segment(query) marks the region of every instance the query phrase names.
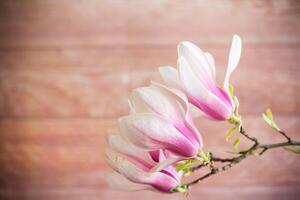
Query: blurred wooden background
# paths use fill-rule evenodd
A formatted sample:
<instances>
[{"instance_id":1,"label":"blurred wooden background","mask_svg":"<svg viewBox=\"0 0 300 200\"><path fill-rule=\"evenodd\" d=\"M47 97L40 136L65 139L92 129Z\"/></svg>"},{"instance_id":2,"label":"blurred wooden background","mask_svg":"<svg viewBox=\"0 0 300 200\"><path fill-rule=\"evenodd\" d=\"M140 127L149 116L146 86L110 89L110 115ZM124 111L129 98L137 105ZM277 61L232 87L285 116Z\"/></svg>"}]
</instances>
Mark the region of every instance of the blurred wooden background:
<instances>
[{"instance_id":1,"label":"blurred wooden background","mask_svg":"<svg viewBox=\"0 0 300 200\"><path fill-rule=\"evenodd\" d=\"M167 1L162 0L152 1L142 0L138 1L78 0L11 1L1 0L0 7L0 199L141 199L185 199L181 194L165 195L148 192L127 193L110 190L105 184L104 177L109 169L103 159L106 129L114 126L118 117L127 113L127 97L132 88L148 84L150 80L159 80L157 67L161 65L176 65L176 44L183 40L193 41L215 56L219 80L222 81L232 36L236 33L243 38L243 52L239 68L235 72L232 79L241 103L241 111L244 117L246 130L264 141L280 141L281 137L267 128L260 120L260 115L266 108L271 107L281 127L295 138L300 139L300 67L300 1L269 0L263 1L216 1ZM229 171L207 180L193 188L189 199L299 199L300 191L300 157L281 150L275 150L265 154L263 158L253 157ZM206 149L221 154L224 149L230 149L230 144L225 142L225 131L229 128L225 124L199 120L198 124L205 141Z\"/></svg>"}]
</instances>

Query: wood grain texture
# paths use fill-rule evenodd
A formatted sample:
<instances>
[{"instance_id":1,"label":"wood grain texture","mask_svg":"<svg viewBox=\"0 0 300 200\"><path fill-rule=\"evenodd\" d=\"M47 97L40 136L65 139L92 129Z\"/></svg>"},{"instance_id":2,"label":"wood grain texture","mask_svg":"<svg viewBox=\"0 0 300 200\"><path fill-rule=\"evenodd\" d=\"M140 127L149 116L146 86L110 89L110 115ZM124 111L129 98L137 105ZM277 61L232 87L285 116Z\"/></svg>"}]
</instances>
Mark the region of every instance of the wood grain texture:
<instances>
[{"instance_id":1,"label":"wood grain texture","mask_svg":"<svg viewBox=\"0 0 300 200\"><path fill-rule=\"evenodd\" d=\"M85 68L77 69L71 68L28 70L1 70L0 78L1 90L4 97L2 103L5 108L0 112L0 116L15 117L70 117L74 116L81 117L109 117L119 116L128 113L127 99L132 89L139 86L149 85L151 80L160 80L157 68L152 67L148 69L141 68L128 70L124 69L116 71L112 70L104 71L97 68ZM241 67L232 79L232 83L235 87L240 101L242 105L240 110L244 114L258 114L262 112L267 108L271 106L276 114L299 114L300 83L297 79L300 75L300 70L271 69L261 69L250 65ZM280 91L280 95L274 95ZM220 74L224 74L222 69Z\"/></svg>"},{"instance_id":2,"label":"wood grain texture","mask_svg":"<svg viewBox=\"0 0 300 200\"><path fill-rule=\"evenodd\" d=\"M2 188L11 189L17 188L22 189L49 189L72 188L76 187L89 188L105 187L104 175L109 171L104 159L105 137L108 129L113 128L116 124L116 120L88 119L71 119L11 120L0 120L1 143L0 166L1 166L0 179ZM300 161L297 156L288 152L279 150L275 150L266 154L264 158L254 157L247 160L234 168L230 171L207 180L202 184L206 186L240 186L300 184L298 177L300 174ZM226 143L224 138L229 126L224 124L219 125L218 123L202 119L198 119L197 124L203 136L205 143L205 150L209 150L214 152L218 155L223 155L230 156L230 154L224 153L224 149L230 150L231 143ZM258 117L245 117L245 127L248 132L266 142L271 141L281 141L282 137L265 126ZM278 117L278 122L290 135L296 139L300 139L298 132L300 122L298 118L294 117ZM244 148L249 144L245 141L241 143L240 148ZM280 162L284 157L284 161L280 164L274 165L274 161ZM276 175L284 172L284 176L278 176Z\"/></svg>"},{"instance_id":3,"label":"wood grain texture","mask_svg":"<svg viewBox=\"0 0 300 200\"><path fill-rule=\"evenodd\" d=\"M27 48L23 49L19 48L10 50L0 49L0 69L7 69L18 68L23 69L35 69L37 70L47 68L55 69L68 68L96 68L100 70L118 70L122 69L151 68L166 65L171 65L176 66L177 58L176 46L179 41L174 44L168 45L136 45L114 46L102 46L100 45L95 47L81 48L64 47L58 48ZM271 69L299 69L299 65L300 59L298 55L300 54L300 45L295 44L289 45L282 44L278 45L248 44L243 44L243 49L240 63L240 67ZM218 69L226 67L230 45L230 39L229 37L225 45L220 45L196 43L204 50L210 52L214 56L216 63Z\"/></svg>"},{"instance_id":4,"label":"wood grain texture","mask_svg":"<svg viewBox=\"0 0 300 200\"><path fill-rule=\"evenodd\" d=\"M171 1L160 0L150 3L146 0L138 1L125 1L93 0L88 3L80 0L74 1L70 0L58 1L28 1L16 2L7 0L1 3L1 21L0 31L3 32L0 42L2 47L37 46L86 46L132 44L173 44L187 39L204 43L226 43L233 33L239 33L247 43L299 43L300 28L299 23L299 4L298 0L282 1L278 0L266 1L243 1L233 2L229 0L221 1L193 1L188 3L184 1Z\"/></svg>"},{"instance_id":5,"label":"wood grain texture","mask_svg":"<svg viewBox=\"0 0 300 200\"><path fill-rule=\"evenodd\" d=\"M119 116L128 113L127 99L132 88L148 85L150 80L160 81L156 67L164 65L176 65L176 46L178 42L185 40L193 41L203 49L212 53L216 60L219 83L223 80L232 35L237 32L243 39L243 51L239 68L233 75L232 82L241 103L241 112L244 117L246 130L263 141L280 141L281 137L263 124L259 116L266 108L271 107L280 126L296 139L300 139L300 73L299 69L300 57L300 3L296 0L240 1L218 0L173 1L159 0L155 1L93 0L86 1L80 0L23 0L17 1L1 0L0 5L0 199L10 200L23 199L33 200L38 199L102 199L186 199L181 195L165 195L148 192L127 193L110 190L105 183L105 176L110 170L104 159L105 135L108 129L114 127ZM298 156L278 149L267 153L261 158L253 156L230 171L207 180L191 190L191 199L263 199L286 199L290 200L299 199L300 191L300 162ZM226 143L224 137L229 127L225 124L212 122L204 119L197 119L197 124L204 138L206 150L210 150L219 155L227 155L223 149L230 149L230 143ZM250 143L241 142L241 149Z\"/></svg>"},{"instance_id":6,"label":"wood grain texture","mask_svg":"<svg viewBox=\"0 0 300 200\"><path fill-rule=\"evenodd\" d=\"M168 200L183 200L187 198L181 194L175 194L169 195L150 192L146 191L138 192L120 192L114 191L107 189L87 189L77 188L75 189L53 190L42 190L38 191L34 190L20 190L0 191L0 197L10 200L38 200L42 199L57 200L64 200L70 198L76 200L87 200L85 199L93 200L114 199L118 200L131 199L138 199L151 200L155 199ZM202 199L209 200L221 199L226 200L232 200L233 196L236 198L246 200L252 200L254 197L256 200L277 199L281 199L298 200L299 194L299 188L294 186L279 186L273 187L262 186L258 187L203 187L195 189L189 194L189 198L196 199L199 197Z\"/></svg>"}]
</instances>

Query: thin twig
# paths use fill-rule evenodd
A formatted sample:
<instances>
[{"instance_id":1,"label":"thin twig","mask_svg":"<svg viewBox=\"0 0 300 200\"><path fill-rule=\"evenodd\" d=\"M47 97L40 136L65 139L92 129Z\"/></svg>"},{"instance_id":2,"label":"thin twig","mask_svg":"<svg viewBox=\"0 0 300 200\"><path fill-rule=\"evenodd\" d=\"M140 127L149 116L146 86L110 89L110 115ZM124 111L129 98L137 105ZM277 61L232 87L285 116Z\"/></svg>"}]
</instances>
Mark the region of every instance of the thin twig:
<instances>
[{"instance_id":1,"label":"thin twig","mask_svg":"<svg viewBox=\"0 0 300 200\"><path fill-rule=\"evenodd\" d=\"M294 141L290 139L288 139L289 137L283 132L286 137L288 141L286 142L279 143L265 144L260 144L256 138L250 136L244 131L242 127L240 129L240 133L250 140L254 142L254 143L248 150L241 152L240 151L240 155L232 158L221 158L215 157L211 155L211 161L222 162L222 163L229 162L229 163L223 166L216 168L213 165L213 163L210 164L210 172L206 174L187 184L185 184L189 187L213 175L227 170L239 163L246 158L251 155L255 151L261 149L261 152L258 154L261 155L270 149L288 146L291 146L300 145L300 141ZM203 167L202 164L199 168Z\"/></svg>"},{"instance_id":2,"label":"thin twig","mask_svg":"<svg viewBox=\"0 0 300 200\"><path fill-rule=\"evenodd\" d=\"M212 170L211 172L210 172L206 174L191 182L187 184L187 186L188 188L193 185L196 184L201 181L205 179L214 174Z\"/></svg>"},{"instance_id":3,"label":"thin twig","mask_svg":"<svg viewBox=\"0 0 300 200\"><path fill-rule=\"evenodd\" d=\"M261 155L267 151L269 149L267 148L263 148L263 150L258 154Z\"/></svg>"},{"instance_id":4,"label":"thin twig","mask_svg":"<svg viewBox=\"0 0 300 200\"><path fill-rule=\"evenodd\" d=\"M290 142L275 143L271 144L259 144L259 148L265 148L269 149L273 148L282 147L289 146L300 145L300 142L296 141L292 141Z\"/></svg>"},{"instance_id":5,"label":"thin twig","mask_svg":"<svg viewBox=\"0 0 300 200\"><path fill-rule=\"evenodd\" d=\"M207 165L201 164L197 166L195 166L190 168L191 171L193 172L202 168L206 166Z\"/></svg>"},{"instance_id":6,"label":"thin twig","mask_svg":"<svg viewBox=\"0 0 300 200\"><path fill-rule=\"evenodd\" d=\"M278 132L287 139L288 142L292 142L291 138L289 136L288 137L286 133L280 130Z\"/></svg>"},{"instance_id":7,"label":"thin twig","mask_svg":"<svg viewBox=\"0 0 300 200\"><path fill-rule=\"evenodd\" d=\"M233 160L233 158L224 158L214 157L215 156L211 157L211 159L212 161L225 163L226 162L232 162Z\"/></svg>"},{"instance_id":8,"label":"thin twig","mask_svg":"<svg viewBox=\"0 0 300 200\"><path fill-rule=\"evenodd\" d=\"M245 137L250 140L254 142L256 144L258 144L258 140L254 137L252 137L247 134L242 126L240 126L239 132Z\"/></svg>"}]
</instances>

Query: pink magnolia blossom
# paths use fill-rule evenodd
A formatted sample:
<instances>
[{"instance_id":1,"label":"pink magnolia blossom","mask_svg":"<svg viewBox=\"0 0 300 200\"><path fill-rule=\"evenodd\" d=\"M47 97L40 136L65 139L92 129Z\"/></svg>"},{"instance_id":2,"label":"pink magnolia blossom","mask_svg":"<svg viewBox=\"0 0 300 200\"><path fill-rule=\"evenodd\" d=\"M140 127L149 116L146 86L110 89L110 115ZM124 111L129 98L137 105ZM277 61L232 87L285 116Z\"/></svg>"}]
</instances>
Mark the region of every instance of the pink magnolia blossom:
<instances>
[{"instance_id":1,"label":"pink magnolia blossom","mask_svg":"<svg viewBox=\"0 0 300 200\"><path fill-rule=\"evenodd\" d=\"M156 190L169 193L175 188L180 185L182 174L181 172L177 172L173 166L164 166L162 170L158 171L152 170L156 166L167 159L167 154L163 150L151 151L146 151L136 147L129 142L122 138L118 133L114 135L110 135L108 139L108 147L106 151L106 156L107 160L110 165L117 173L112 173L107 176L108 184L112 187L116 189L120 189L129 191L144 190Z\"/></svg>"},{"instance_id":2,"label":"pink magnolia blossom","mask_svg":"<svg viewBox=\"0 0 300 200\"><path fill-rule=\"evenodd\" d=\"M216 82L216 72L214 60L211 54L203 51L191 42L181 42L178 46L178 64L177 69L168 66L159 68L162 77L167 86L181 90L187 95L190 102L204 113L208 117L215 120L227 120L231 118L235 111L236 107L229 92L229 79L232 73L237 66L241 55L241 41L240 36L234 35L229 56L228 66L224 82L223 88L219 87Z\"/></svg>"},{"instance_id":3,"label":"pink magnolia blossom","mask_svg":"<svg viewBox=\"0 0 300 200\"><path fill-rule=\"evenodd\" d=\"M130 142L139 147L150 151L155 150L164 149L177 156L186 157L196 156L202 146L202 140L200 134L194 124L189 109L189 103L185 96L179 91L173 90L173 91L157 84L150 85L152 86L138 88L133 91L129 101L131 106L131 114L127 116L120 118L119 123L119 127L122 133Z\"/></svg>"}]
</instances>

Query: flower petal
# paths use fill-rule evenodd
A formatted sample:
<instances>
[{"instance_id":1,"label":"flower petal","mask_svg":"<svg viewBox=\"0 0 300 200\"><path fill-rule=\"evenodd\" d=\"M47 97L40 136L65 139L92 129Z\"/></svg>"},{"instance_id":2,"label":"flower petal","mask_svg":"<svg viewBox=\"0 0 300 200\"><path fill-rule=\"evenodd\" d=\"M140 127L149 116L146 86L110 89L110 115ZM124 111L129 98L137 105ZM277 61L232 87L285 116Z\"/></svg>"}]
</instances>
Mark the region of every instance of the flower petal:
<instances>
[{"instance_id":1,"label":"flower petal","mask_svg":"<svg viewBox=\"0 0 300 200\"><path fill-rule=\"evenodd\" d=\"M180 79L186 92L188 93L188 96L193 94L193 96L196 96L204 99L204 98L208 95L209 91L205 86L202 81L198 78L192 70L189 63L188 63L184 57L179 57L178 62L178 68Z\"/></svg>"},{"instance_id":2,"label":"flower petal","mask_svg":"<svg viewBox=\"0 0 300 200\"><path fill-rule=\"evenodd\" d=\"M176 68L169 66L162 66L164 67L159 67L159 72L165 84L169 87L174 88L181 89L181 84L179 78L178 72Z\"/></svg>"},{"instance_id":3,"label":"flower petal","mask_svg":"<svg viewBox=\"0 0 300 200\"><path fill-rule=\"evenodd\" d=\"M149 150L167 149L173 152L186 157L195 156L198 152L198 148L196 147L169 122L166 120L154 114L150 113L137 113L139 114L130 115L119 119L119 126L123 135L127 138L134 144L142 148Z\"/></svg>"},{"instance_id":4,"label":"flower petal","mask_svg":"<svg viewBox=\"0 0 300 200\"><path fill-rule=\"evenodd\" d=\"M172 158L168 158L160 162L156 165L149 171L153 172L157 172L162 170L168 167L169 166L174 164L180 161L187 159L186 157L170 157Z\"/></svg>"},{"instance_id":5,"label":"flower petal","mask_svg":"<svg viewBox=\"0 0 300 200\"><path fill-rule=\"evenodd\" d=\"M112 151L112 150L120 154L122 154L122 157L126 158L131 162L137 165L140 169L144 169L146 171L154 172L163 171L170 175L177 180L180 181L180 178L174 168L175 167L169 166L176 162L184 159L183 157L179 158L180 157L173 157L167 158L163 152L162 150L150 151L146 151L138 148L134 146L130 143L126 141L118 134L110 134L107 139L108 147L107 146L108 151Z\"/></svg>"},{"instance_id":6,"label":"flower petal","mask_svg":"<svg viewBox=\"0 0 300 200\"><path fill-rule=\"evenodd\" d=\"M196 106L200 108L200 109L208 115L206 115L209 119L218 120L225 120L229 119L232 113L231 108L232 107L227 107L221 100L214 95L213 94L209 94L205 101L201 101L201 98L200 100L192 97L190 101Z\"/></svg>"},{"instance_id":7,"label":"flower petal","mask_svg":"<svg viewBox=\"0 0 300 200\"><path fill-rule=\"evenodd\" d=\"M132 114L136 113L134 106L133 106L131 101L129 99L128 101L129 109L129 113Z\"/></svg>"},{"instance_id":8,"label":"flower petal","mask_svg":"<svg viewBox=\"0 0 300 200\"><path fill-rule=\"evenodd\" d=\"M142 168L147 169L151 168L156 164L151 157L148 152L148 151L143 150L136 147L130 143L125 140L124 140L122 136L118 134L110 134L108 137L107 141L109 148L110 148L124 155L133 162L140 166Z\"/></svg>"},{"instance_id":9,"label":"flower petal","mask_svg":"<svg viewBox=\"0 0 300 200\"><path fill-rule=\"evenodd\" d=\"M213 56L208 52L206 52L204 53L211 68L212 73L214 80L216 77L216 73L215 62Z\"/></svg>"},{"instance_id":10,"label":"flower petal","mask_svg":"<svg viewBox=\"0 0 300 200\"><path fill-rule=\"evenodd\" d=\"M180 78L186 90L188 96L191 103L202 110L204 112L210 117L213 119L222 120L225 118L223 117L229 117L231 114L231 107L230 107L218 97L204 87L202 83L195 75L191 70L188 63L186 62L184 58L180 57L182 58L179 58L179 72Z\"/></svg>"},{"instance_id":11,"label":"flower petal","mask_svg":"<svg viewBox=\"0 0 300 200\"><path fill-rule=\"evenodd\" d=\"M171 176L179 182L182 176L182 174L177 172L173 164L177 163L179 161L187 159L183 157L176 157L178 156L172 157L167 157L166 153L165 155L165 150L159 150L159 160L157 165L152 168L149 172L156 172L160 171L163 173L165 173Z\"/></svg>"},{"instance_id":12,"label":"flower petal","mask_svg":"<svg viewBox=\"0 0 300 200\"><path fill-rule=\"evenodd\" d=\"M181 42L178 46L178 57L184 57L186 61L189 65L192 70L195 74L198 79L203 83L205 87L209 88L214 85L215 80L214 79L214 70L211 65L210 65L206 55L204 53L201 49L192 43L190 42L184 41L186 42Z\"/></svg>"},{"instance_id":13,"label":"flower petal","mask_svg":"<svg viewBox=\"0 0 300 200\"><path fill-rule=\"evenodd\" d=\"M200 134L198 130L194 124L192 117L192 113L190 112L191 104L189 103L187 98L185 94L179 90L175 89L171 89L165 86L155 82L152 82L152 84L160 88L161 88L162 92L167 96L172 96L177 102L177 104L181 105L180 111L181 110L182 110L184 118L185 119L182 119L180 123L175 123L175 127L193 143L197 148L202 147L202 139Z\"/></svg>"},{"instance_id":14,"label":"flower petal","mask_svg":"<svg viewBox=\"0 0 300 200\"><path fill-rule=\"evenodd\" d=\"M110 149L106 149L106 155L107 161L113 169L122 175L123 175L129 180L135 183L149 184L153 186L155 188L163 192L170 192L171 190L179 185L179 182L175 179L173 177L161 172L157 172L153 173L146 172L137 167L137 166L126 159L116 152Z\"/></svg>"},{"instance_id":15,"label":"flower petal","mask_svg":"<svg viewBox=\"0 0 300 200\"><path fill-rule=\"evenodd\" d=\"M198 108L192 104L190 102L189 106L191 115L193 115L191 116L195 118L202 117L206 117L206 114Z\"/></svg>"},{"instance_id":16,"label":"flower petal","mask_svg":"<svg viewBox=\"0 0 300 200\"><path fill-rule=\"evenodd\" d=\"M158 162L159 162L159 160L160 150L155 150L153 151L149 151L149 154L153 161Z\"/></svg>"},{"instance_id":17,"label":"flower petal","mask_svg":"<svg viewBox=\"0 0 300 200\"><path fill-rule=\"evenodd\" d=\"M226 74L224 82L224 87L227 91L228 90L229 82L230 77L232 73L237 66L238 65L241 54L242 43L240 38L238 35L234 35L233 38L231 47L229 55L228 65Z\"/></svg>"},{"instance_id":18,"label":"flower petal","mask_svg":"<svg viewBox=\"0 0 300 200\"><path fill-rule=\"evenodd\" d=\"M171 95L171 92L164 89L164 88L154 85L147 87L142 87L135 89L132 93L130 97L130 101L137 113L142 112L152 112L164 117L174 123L178 123L184 120L184 114L182 106L180 100L177 96Z\"/></svg>"},{"instance_id":19,"label":"flower petal","mask_svg":"<svg viewBox=\"0 0 300 200\"><path fill-rule=\"evenodd\" d=\"M189 104L187 99L185 95L178 90L174 89L170 89L158 83L153 82L151 86L147 87L139 88L134 91L131 96L131 103L137 112L152 112L157 114L163 117L168 120L184 135L196 146L198 147L201 142L200 134L196 128L188 126L187 124L192 125L189 111Z\"/></svg>"},{"instance_id":20,"label":"flower petal","mask_svg":"<svg viewBox=\"0 0 300 200\"><path fill-rule=\"evenodd\" d=\"M168 193L172 193L172 189L173 189L180 185L180 181L179 183L177 180L166 174L161 172L156 172L151 174L150 179L148 183L152 185L153 187L162 192Z\"/></svg>"}]
</instances>

